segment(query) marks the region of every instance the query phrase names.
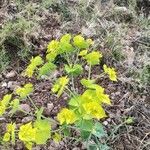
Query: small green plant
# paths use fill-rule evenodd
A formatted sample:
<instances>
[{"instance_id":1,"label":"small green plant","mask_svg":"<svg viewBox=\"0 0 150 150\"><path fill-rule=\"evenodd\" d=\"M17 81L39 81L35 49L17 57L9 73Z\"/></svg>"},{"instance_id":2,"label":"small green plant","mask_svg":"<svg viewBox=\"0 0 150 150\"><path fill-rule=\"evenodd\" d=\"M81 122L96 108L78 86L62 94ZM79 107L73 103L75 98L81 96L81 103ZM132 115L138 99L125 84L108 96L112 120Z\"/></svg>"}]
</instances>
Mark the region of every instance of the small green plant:
<instances>
[{"instance_id":1,"label":"small green plant","mask_svg":"<svg viewBox=\"0 0 150 150\"><path fill-rule=\"evenodd\" d=\"M63 138L68 138L76 140L83 141L87 142L87 149L110 149L101 139L107 135L103 128L102 123L101 125L100 120L108 116L103 107L103 104L111 105L111 101L109 97L110 96L105 93L105 89L95 82L97 78L92 79L91 74L92 67L99 65L102 58L102 54L97 50L93 50L91 46L95 43L90 39L85 39L80 35L75 36L72 38L71 34L66 34L59 40L53 40L48 44L46 57L44 61L39 55L31 59L30 63L27 67L23 73L24 76L31 77L35 76L40 80L42 76L48 76L58 67L54 64L56 56L61 55L68 62L64 66L64 72L67 75L60 76L54 83L51 92L61 99L62 94L66 92L69 96L68 102L68 107L61 109L57 116L57 120L53 120L52 118L47 118L42 115L43 111L43 107L38 108L33 101L30 96L31 93L34 92L34 88L32 84L28 83L23 86L16 89L13 94L17 97L13 100L11 100L11 95L6 95L1 102L1 115L4 114L8 106L12 115L17 111L21 111L30 115L35 116L36 120L34 120L26 124L22 124L19 129L15 133L15 123L11 123L12 129L7 129L3 139L3 141L7 142L11 140L13 144L15 141L15 134L18 134L19 139L24 143L27 149L31 150L34 144L46 144L46 141L51 138L56 142L58 142ZM81 84L85 90L83 93L79 93L74 83L75 83L76 77L84 73L84 69L83 65L86 63L89 65L88 76L80 80ZM117 81L117 77L115 69L108 67L104 64L103 68L104 72L98 76L101 78L106 75L113 81ZM20 103L28 99L33 106L35 111L32 113L26 112L20 108ZM54 123L58 125L58 129L54 130L51 129L51 124ZM73 137L72 132L73 131L81 133L77 137ZM92 144L89 142L92 141Z\"/></svg>"}]
</instances>

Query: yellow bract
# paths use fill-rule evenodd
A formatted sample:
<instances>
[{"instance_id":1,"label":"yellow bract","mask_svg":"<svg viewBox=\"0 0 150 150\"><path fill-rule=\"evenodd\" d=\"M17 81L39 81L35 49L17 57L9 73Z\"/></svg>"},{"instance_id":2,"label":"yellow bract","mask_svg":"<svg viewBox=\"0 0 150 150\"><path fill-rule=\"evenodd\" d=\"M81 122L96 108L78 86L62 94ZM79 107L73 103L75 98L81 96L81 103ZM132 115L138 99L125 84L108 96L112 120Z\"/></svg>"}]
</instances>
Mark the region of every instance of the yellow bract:
<instances>
[{"instance_id":1,"label":"yellow bract","mask_svg":"<svg viewBox=\"0 0 150 150\"><path fill-rule=\"evenodd\" d=\"M109 75L110 80L115 81L117 81L117 77L116 72L114 68L111 68L107 67L104 63L103 68L105 73Z\"/></svg>"},{"instance_id":2,"label":"yellow bract","mask_svg":"<svg viewBox=\"0 0 150 150\"><path fill-rule=\"evenodd\" d=\"M18 87L16 90L16 94L20 96L21 98L25 98L26 97L31 93L32 93L34 89L32 84L30 83L28 83L23 86L25 87Z\"/></svg>"},{"instance_id":3,"label":"yellow bract","mask_svg":"<svg viewBox=\"0 0 150 150\"><path fill-rule=\"evenodd\" d=\"M49 53L55 51L57 51L59 44L60 43L56 40L53 40L48 44L47 49L48 54Z\"/></svg>"},{"instance_id":4,"label":"yellow bract","mask_svg":"<svg viewBox=\"0 0 150 150\"><path fill-rule=\"evenodd\" d=\"M64 89L68 83L69 82L69 78L68 80L67 76L59 78L53 86L52 91L55 93L57 93L58 97L63 93Z\"/></svg>"},{"instance_id":5,"label":"yellow bract","mask_svg":"<svg viewBox=\"0 0 150 150\"><path fill-rule=\"evenodd\" d=\"M100 119L106 117L106 115L104 109L100 106L102 105L98 105L100 104L96 102L91 102L83 104L83 107L85 111L85 114L90 116L91 118Z\"/></svg>"},{"instance_id":6,"label":"yellow bract","mask_svg":"<svg viewBox=\"0 0 150 150\"><path fill-rule=\"evenodd\" d=\"M0 116L1 116L5 113L6 107L5 105L0 102Z\"/></svg>"},{"instance_id":7,"label":"yellow bract","mask_svg":"<svg viewBox=\"0 0 150 150\"><path fill-rule=\"evenodd\" d=\"M73 111L66 108L63 108L59 114L58 112L57 118L61 125L65 123L68 124L73 124L77 119L77 118L74 112Z\"/></svg>"},{"instance_id":8,"label":"yellow bract","mask_svg":"<svg viewBox=\"0 0 150 150\"><path fill-rule=\"evenodd\" d=\"M80 50L79 56L85 56L87 54L88 50L82 50L81 52Z\"/></svg>"},{"instance_id":9,"label":"yellow bract","mask_svg":"<svg viewBox=\"0 0 150 150\"><path fill-rule=\"evenodd\" d=\"M53 140L57 143L59 143L61 140L61 135L57 133L56 132L53 136Z\"/></svg>"},{"instance_id":10,"label":"yellow bract","mask_svg":"<svg viewBox=\"0 0 150 150\"><path fill-rule=\"evenodd\" d=\"M35 138L36 132L36 128L34 128L32 127L32 123L30 122L26 124L21 126L19 132L18 136L19 134L19 139L23 141L24 142L34 142L36 137Z\"/></svg>"},{"instance_id":11,"label":"yellow bract","mask_svg":"<svg viewBox=\"0 0 150 150\"><path fill-rule=\"evenodd\" d=\"M7 94L2 98L4 99L0 100L0 116L2 116L5 112L6 109L8 105L10 100L11 100L12 96L12 94Z\"/></svg>"}]
</instances>

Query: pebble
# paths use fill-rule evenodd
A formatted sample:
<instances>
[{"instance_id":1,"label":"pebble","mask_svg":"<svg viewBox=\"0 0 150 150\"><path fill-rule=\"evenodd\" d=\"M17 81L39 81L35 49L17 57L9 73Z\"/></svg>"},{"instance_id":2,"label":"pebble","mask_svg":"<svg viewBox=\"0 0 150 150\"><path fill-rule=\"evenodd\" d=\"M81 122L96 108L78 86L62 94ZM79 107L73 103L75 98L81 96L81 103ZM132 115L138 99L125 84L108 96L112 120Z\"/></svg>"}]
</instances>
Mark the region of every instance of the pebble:
<instances>
[{"instance_id":1,"label":"pebble","mask_svg":"<svg viewBox=\"0 0 150 150\"><path fill-rule=\"evenodd\" d=\"M22 119L22 123L26 123L32 121L34 118L32 116L29 116L25 117Z\"/></svg>"},{"instance_id":2,"label":"pebble","mask_svg":"<svg viewBox=\"0 0 150 150\"><path fill-rule=\"evenodd\" d=\"M19 83L15 81L9 81L7 85L8 88L12 90L16 89L19 85Z\"/></svg>"},{"instance_id":3,"label":"pebble","mask_svg":"<svg viewBox=\"0 0 150 150\"><path fill-rule=\"evenodd\" d=\"M21 104L20 107L23 111L30 112L31 110L30 106L27 104Z\"/></svg>"},{"instance_id":4,"label":"pebble","mask_svg":"<svg viewBox=\"0 0 150 150\"><path fill-rule=\"evenodd\" d=\"M109 122L105 121L104 120L103 125L107 126L109 124L107 123Z\"/></svg>"},{"instance_id":5,"label":"pebble","mask_svg":"<svg viewBox=\"0 0 150 150\"><path fill-rule=\"evenodd\" d=\"M47 106L48 110L51 111L52 111L53 107L54 109L54 104L52 103L48 103Z\"/></svg>"},{"instance_id":6,"label":"pebble","mask_svg":"<svg viewBox=\"0 0 150 150\"><path fill-rule=\"evenodd\" d=\"M3 82L1 86L3 87L7 87L7 83L5 82Z\"/></svg>"},{"instance_id":7,"label":"pebble","mask_svg":"<svg viewBox=\"0 0 150 150\"><path fill-rule=\"evenodd\" d=\"M85 67L86 72L87 71L89 70L89 66L87 64Z\"/></svg>"},{"instance_id":8,"label":"pebble","mask_svg":"<svg viewBox=\"0 0 150 150\"><path fill-rule=\"evenodd\" d=\"M16 76L16 72L12 70L11 72L10 70L10 72L6 74L6 78L12 78Z\"/></svg>"}]
</instances>

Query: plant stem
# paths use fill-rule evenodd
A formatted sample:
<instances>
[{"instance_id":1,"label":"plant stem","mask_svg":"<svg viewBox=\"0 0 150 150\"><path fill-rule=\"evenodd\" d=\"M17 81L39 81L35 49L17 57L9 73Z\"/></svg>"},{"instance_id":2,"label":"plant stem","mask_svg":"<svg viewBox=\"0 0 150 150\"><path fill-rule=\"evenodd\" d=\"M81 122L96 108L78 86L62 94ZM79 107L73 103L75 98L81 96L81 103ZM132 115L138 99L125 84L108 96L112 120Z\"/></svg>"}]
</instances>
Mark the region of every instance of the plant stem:
<instances>
[{"instance_id":1,"label":"plant stem","mask_svg":"<svg viewBox=\"0 0 150 150\"><path fill-rule=\"evenodd\" d=\"M64 88L69 91L72 96L76 97L76 95L67 87Z\"/></svg>"},{"instance_id":2,"label":"plant stem","mask_svg":"<svg viewBox=\"0 0 150 150\"><path fill-rule=\"evenodd\" d=\"M91 63L89 66L88 78L90 81L91 75Z\"/></svg>"},{"instance_id":3,"label":"plant stem","mask_svg":"<svg viewBox=\"0 0 150 150\"><path fill-rule=\"evenodd\" d=\"M30 97L28 95L28 98L36 110L38 110L38 108Z\"/></svg>"},{"instance_id":4,"label":"plant stem","mask_svg":"<svg viewBox=\"0 0 150 150\"><path fill-rule=\"evenodd\" d=\"M74 93L75 93L75 90L74 79L73 75L71 75L72 85Z\"/></svg>"}]
</instances>

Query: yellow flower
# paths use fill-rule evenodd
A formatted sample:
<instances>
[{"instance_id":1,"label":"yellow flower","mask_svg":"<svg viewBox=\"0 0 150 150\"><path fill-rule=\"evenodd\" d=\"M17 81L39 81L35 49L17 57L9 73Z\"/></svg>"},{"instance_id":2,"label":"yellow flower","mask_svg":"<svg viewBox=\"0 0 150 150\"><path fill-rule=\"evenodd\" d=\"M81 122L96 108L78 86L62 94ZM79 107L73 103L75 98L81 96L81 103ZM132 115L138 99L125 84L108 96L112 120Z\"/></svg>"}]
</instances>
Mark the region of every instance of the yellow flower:
<instances>
[{"instance_id":1,"label":"yellow flower","mask_svg":"<svg viewBox=\"0 0 150 150\"><path fill-rule=\"evenodd\" d=\"M103 68L105 73L109 75L110 80L115 81L117 81L117 77L116 72L114 68L111 68L107 67L104 63Z\"/></svg>"},{"instance_id":2,"label":"yellow flower","mask_svg":"<svg viewBox=\"0 0 150 150\"><path fill-rule=\"evenodd\" d=\"M91 39L87 39L86 41L89 45L93 45L94 43L95 42Z\"/></svg>"},{"instance_id":3,"label":"yellow flower","mask_svg":"<svg viewBox=\"0 0 150 150\"><path fill-rule=\"evenodd\" d=\"M106 115L104 109L100 106L102 105L98 105L100 104L96 102L91 102L83 104L83 108L84 108L86 115L85 113L86 117L88 115L93 118L100 119L106 117Z\"/></svg>"},{"instance_id":4,"label":"yellow flower","mask_svg":"<svg viewBox=\"0 0 150 150\"><path fill-rule=\"evenodd\" d=\"M19 139L23 141L24 142L31 142L29 141L34 142L35 141L36 129L37 128L32 128L32 123L30 122L26 124L21 126L19 132Z\"/></svg>"},{"instance_id":5,"label":"yellow flower","mask_svg":"<svg viewBox=\"0 0 150 150\"><path fill-rule=\"evenodd\" d=\"M57 118L61 125L64 123L69 124L73 124L77 119L75 113L73 111L66 108L63 108L59 114L58 112Z\"/></svg>"}]
</instances>

